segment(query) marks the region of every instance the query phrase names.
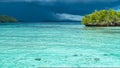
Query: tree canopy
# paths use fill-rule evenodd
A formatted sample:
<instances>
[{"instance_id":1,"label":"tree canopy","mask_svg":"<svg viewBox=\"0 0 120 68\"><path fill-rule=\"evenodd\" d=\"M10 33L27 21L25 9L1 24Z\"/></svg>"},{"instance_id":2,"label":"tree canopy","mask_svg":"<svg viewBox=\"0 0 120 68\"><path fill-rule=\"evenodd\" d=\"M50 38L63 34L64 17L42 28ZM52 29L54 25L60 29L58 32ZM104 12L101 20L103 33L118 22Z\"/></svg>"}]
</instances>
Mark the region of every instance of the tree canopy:
<instances>
[{"instance_id":1,"label":"tree canopy","mask_svg":"<svg viewBox=\"0 0 120 68\"><path fill-rule=\"evenodd\" d=\"M14 18L9 16L4 15L0 15L0 22L17 22L17 19Z\"/></svg>"},{"instance_id":2,"label":"tree canopy","mask_svg":"<svg viewBox=\"0 0 120 68\"><path fill-rule=\"evenodd\" d=\"M111 9L107 10L102 10L98 11L96 10L92 13L85 16L84 17L82 20L82 23L86 25L87 26L116 26L120 25L120 12L116 12L115 10Z\"/></svg>"}]
</instances>

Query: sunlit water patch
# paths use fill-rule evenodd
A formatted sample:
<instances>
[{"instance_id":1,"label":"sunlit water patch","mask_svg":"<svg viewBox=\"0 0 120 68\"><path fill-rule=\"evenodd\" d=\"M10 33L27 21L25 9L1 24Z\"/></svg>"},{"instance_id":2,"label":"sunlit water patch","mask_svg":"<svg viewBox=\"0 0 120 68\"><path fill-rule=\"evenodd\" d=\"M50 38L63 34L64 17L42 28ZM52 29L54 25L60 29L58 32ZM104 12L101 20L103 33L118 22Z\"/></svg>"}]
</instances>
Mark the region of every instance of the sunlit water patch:
<instances>
[{"instance_id":1,"label":"sunlit water patch","mask_svg":"<svg viewBox=\"0 0 120 68\"><path fill-rule=\"evenodd\" d=\"M3 68L30 68L49 67L119 67L120 65L120 27L85 27L84 25L76 24L63 24L49 23L45 24L37 23L18 23L14 24L0 24L0 67Z\"/></svg>"}]
</instances>

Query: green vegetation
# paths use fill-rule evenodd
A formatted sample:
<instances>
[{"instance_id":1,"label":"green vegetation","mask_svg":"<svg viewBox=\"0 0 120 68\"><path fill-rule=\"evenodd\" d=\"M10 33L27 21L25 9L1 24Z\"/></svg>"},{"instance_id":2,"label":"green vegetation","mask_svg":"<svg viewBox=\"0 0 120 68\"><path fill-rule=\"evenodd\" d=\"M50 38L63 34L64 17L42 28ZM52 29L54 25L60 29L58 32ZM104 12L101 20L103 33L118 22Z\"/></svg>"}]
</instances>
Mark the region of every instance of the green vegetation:
<instances>
[{"instance_id":1,"label":"green vegetation","mask_svg":"<svg viewBox=\"0 0 120 68\"><path fill-rule=\"evenodd\" d=\"M1 15L0 18L0 23L7 22L19 22L14 18L9 16L3 15Z\"/></svg>"},{"instance_id":2,"label":"green vegetation","mask_svg":"<svg viewBox=\"0 0 120 68\"><path fill-rule=\"evenodd\" d=\"M82 23L87 26L120 26L120 12L116 12L115 10L111 9L107 10L99 10L101 11L94 10L96 11L91 14L87 15L82 19Z\"/></svg>"}]
</instances>

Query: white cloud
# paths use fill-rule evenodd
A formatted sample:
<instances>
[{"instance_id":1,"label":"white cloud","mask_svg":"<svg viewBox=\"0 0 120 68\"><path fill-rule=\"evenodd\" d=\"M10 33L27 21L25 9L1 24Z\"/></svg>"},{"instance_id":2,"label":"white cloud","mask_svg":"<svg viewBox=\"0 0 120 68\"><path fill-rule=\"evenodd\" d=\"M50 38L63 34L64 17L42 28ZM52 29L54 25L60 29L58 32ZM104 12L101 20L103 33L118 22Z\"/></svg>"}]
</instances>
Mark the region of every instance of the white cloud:
<instances>
[{"instance_id":1,"label":"white cloud","mask_svg":"<svg viewBox=\"0 0 120 68\"><path fill-rule=\"evenodd\" d=\"M67 14L65 13L61 14L57 13L56 15L59 19L64 20L68 20L77 21L81 21L83 17L84 16L77 15Z\"/></svg>"},{"instance_id":2,"label":"white cloud","mask_svg":"<svg viewBox=\"0 0 120 68\"><path fill-rule=\"evenodd\" d=\"M112 8L114 9L118 12L120 12L120 5Z\"/></svg>"}]
</instances>

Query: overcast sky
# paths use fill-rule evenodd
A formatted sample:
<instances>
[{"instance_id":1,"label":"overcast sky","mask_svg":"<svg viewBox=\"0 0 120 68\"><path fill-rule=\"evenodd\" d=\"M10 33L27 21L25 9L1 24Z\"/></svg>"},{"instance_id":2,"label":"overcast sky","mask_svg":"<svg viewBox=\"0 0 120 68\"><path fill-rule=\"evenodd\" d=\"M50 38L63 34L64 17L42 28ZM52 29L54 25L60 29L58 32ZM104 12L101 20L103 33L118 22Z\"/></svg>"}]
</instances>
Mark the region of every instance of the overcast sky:
<instances>
[{"instance_id":1,"label":"overcast sky","mask_svg":"<svg viewBox=\"0 0 120 68\"><path fill-rule=\"evenodd\" d=\"M30 20L36 21L43 20L52 20L56 19L57 21L57 19L64 20L64 19L69 20L80 21L83 16L92 12L97 9L98 10L104 9L115 8L116 10L120 10L119 8L120 4L120 0L0 0L0 14L11 15L23 20L32 21ZM17 2L13 4L7 4L11 2ZM25 3L19 3L21 2L27 2ZM20 14L24 14L24 16L23 16ZM11 10L8 9L13 9ZM34 20L33 19L34 17Z\"/></svg>"},{"instance_id":2,"label":"overcast sky","mask_svg":"<svg viewBox=\"0 0 120 68\"><path fill-rule=\"evenodd\" d=\"M82 2L86 3L91 2L115 2L120 0L0 0L0 2L7 2L12 1L10 2L15 1L22 1L31 2L35 1L44 2Z\"/></svg>"}]
</instances>

